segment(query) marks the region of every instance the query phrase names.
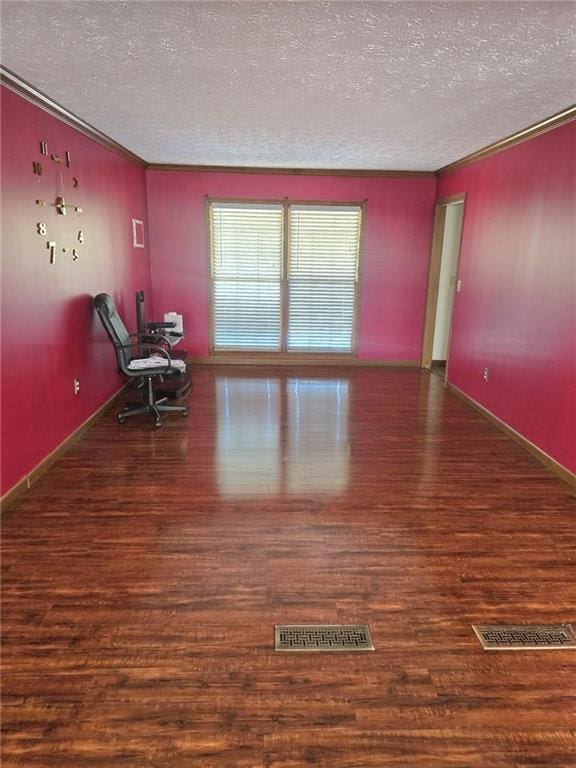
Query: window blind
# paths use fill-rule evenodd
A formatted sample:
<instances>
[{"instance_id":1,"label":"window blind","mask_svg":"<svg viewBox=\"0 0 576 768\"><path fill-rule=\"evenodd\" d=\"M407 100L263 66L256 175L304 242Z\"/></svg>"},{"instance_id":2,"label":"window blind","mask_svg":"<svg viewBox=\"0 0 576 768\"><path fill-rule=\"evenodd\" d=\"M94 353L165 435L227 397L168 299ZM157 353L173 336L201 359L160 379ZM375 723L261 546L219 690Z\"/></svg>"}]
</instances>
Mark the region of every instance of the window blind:
<instances>
[{"instance_id":1,"label":"window blind","mask_svg":"<svg viewBox=\"0 0 576 768\"><path fill-rule=\"evenodd\" d=\"M281 347L281 323L283 259L283 205L214 203L211 206L211 234L212 258L214 349L219 350L258 350L279 351Z\"/></svg>"},{"instance_id":2,"label":"window blind","mask_svg":"<svg viewBox=\"0 0 576 768\"><path fill-rule=\"evenodd\" d=\"M288 351L352 352L355 315L361 209L359 206L335 206L291 205L289 212L288 301L289 299L287 345Z\"/></svg>"},{"instance_id":3,"label":"window blind","mask_svg":"<svg viewBox=\"0 0 576 768\"><path fill-rule=\"evenodd\" d=\"M244 203L212 202L210 208L213 321L213 349L229 351L235 350L351 353L354 344L361 207L352 205L269 203Z\"/></svg>"}]
</instances>

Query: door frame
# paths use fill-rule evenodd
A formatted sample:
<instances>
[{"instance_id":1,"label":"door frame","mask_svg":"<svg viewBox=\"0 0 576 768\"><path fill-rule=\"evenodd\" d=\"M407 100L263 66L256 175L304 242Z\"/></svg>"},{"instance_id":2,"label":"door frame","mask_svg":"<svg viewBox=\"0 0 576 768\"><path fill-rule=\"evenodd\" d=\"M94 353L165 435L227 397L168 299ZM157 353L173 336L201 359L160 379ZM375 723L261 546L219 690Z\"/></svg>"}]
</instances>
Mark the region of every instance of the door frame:
<instances>
[{"instance_id":1,"label":"door frame","mask_svg":"<svg viewBox=\"0 0 576 768\"><path fill-rule=\"evenodd\" d=\"M435 207L430 260L422 346L420 366L427 369L431 368L433 349L434 335L436 320L440 273L442 258L446 213L447 206L451 204L462 203L463 207L462 218L465 214L466 193L436 199ZM460 253L464 220L462 220L457 262L459 268ZM450 323L450 337L451 335L452 317ZM452 315L454 310L453 304Z\"/></svg>"}]
</instances>

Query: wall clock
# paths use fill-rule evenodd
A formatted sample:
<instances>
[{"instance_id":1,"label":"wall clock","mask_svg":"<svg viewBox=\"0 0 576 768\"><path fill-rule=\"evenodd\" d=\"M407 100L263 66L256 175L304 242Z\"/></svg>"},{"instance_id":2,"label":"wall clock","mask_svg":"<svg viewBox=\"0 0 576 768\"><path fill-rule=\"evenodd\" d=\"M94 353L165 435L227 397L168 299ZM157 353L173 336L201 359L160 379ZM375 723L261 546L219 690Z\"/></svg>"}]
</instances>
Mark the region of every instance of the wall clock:
<instances>
[{"instance_id":1,"label":"wall clock","mask_svg":"<svg viewBox=\"0 0 576 768\"><path fill-rule=\"evenodd\" d=\"M80 186L79 179L75 176L71 176L72 171L68 172L72 165L71 153L67 150L64 155L54 154L49 155L47 142L39 142L40 154L48 159L46 169L54 171L56 184L52 187L57 189L58 193L53 200L36 199L36 205L45 208L54 208L57 215L64 216L70 215L76 218L82 214L82 207L75 202L70 202L64 188L65 178L73 193ZM64 243L59 245L55 240L50 239L49 225L47 220L36 221L36 233L46 239L46 247L49 253L49 263L55 265L58 253L71 255L72 262L78 261L80 257L80 251L79 246L84 243L84 230L78 227L79 221L70 221L70 226L65 226L66 232ZM38 182L44 175L44 167L41 161L33 161L33 173L39 177Z\"/></svg>"}]
</instances>

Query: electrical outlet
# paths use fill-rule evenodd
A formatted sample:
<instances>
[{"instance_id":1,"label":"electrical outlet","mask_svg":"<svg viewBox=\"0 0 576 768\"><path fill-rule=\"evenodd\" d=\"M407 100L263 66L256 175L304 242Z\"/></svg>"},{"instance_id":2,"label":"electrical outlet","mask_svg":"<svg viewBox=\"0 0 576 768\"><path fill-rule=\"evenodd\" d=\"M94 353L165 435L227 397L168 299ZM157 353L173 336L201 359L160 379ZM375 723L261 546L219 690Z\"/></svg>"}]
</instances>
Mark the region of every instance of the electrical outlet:
<instances>
[{"instance_id":1,"label":"electrical outlet","mask_svg":"<svg viewBox=\"0 0 576 768\"><path fill-rule=\"evenodd\" d=\"M484 368L482 373L482 377L484 382L488 382L489 376L489 370L488 368Z\"/></svg>"},{"instance_id":2,"label":"electrical outlet","mask_svg":"<svg viewBox=\"0 0 576 768\"><path fill-rule=\"evenodd\" d=\"M77 395L79 394L80 390L80 382L78 378L74 378L74 394Z\"/></svg>"}]
</instances>

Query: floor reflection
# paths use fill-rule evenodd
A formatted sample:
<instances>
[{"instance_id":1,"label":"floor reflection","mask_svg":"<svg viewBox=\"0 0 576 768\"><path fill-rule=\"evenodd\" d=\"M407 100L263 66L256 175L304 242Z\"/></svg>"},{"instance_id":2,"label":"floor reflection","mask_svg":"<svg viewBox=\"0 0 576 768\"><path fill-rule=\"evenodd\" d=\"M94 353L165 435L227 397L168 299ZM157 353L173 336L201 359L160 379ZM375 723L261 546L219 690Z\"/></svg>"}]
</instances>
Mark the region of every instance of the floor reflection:
<instances>
[{"instance_id":1,"label":"floor reflection","mask_svg":"<svg viewBox=\"0 0 576 768\"><path fill-rule=\"evenodd\" d=\"M348 380L317 380L291 379L286 382L286 395L288 412L287 427L288 434L286 453L286 490L290 493L317 492L334 492L344 490L348 484L349 453L348 446Z\"/></svg>"},{"instance_id":2,"label":"floor reflection","mask_svg":"<svg viewBox=\"0 0 576 768\"><path fill-rule=\"evenodd\" d=\"M266 378L216 377L217 429L216 462L218 483L222 494L228 496L255 496L272 494L335 493L347 488L349 476L349 446L348 429L349 407L349 381L340 379Z\"/></svg>"},{"instance_id":3,"label":"floor reflection","mask_svg":"<svg viewBox=\"0 0 576 768\"><path fill-rule=\"evenodd\" d=\"M216 460L218 483L224 495L266 494L278 492L280 488L280 383L277 379L218 377L216 381L217 427Z\"/></svg>"}]
</instances>

